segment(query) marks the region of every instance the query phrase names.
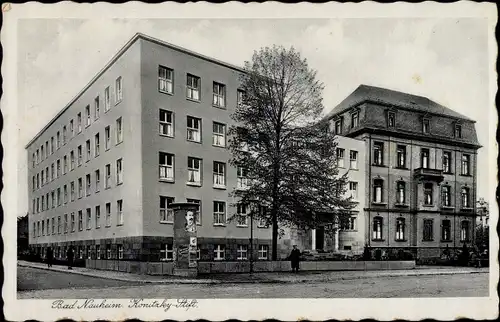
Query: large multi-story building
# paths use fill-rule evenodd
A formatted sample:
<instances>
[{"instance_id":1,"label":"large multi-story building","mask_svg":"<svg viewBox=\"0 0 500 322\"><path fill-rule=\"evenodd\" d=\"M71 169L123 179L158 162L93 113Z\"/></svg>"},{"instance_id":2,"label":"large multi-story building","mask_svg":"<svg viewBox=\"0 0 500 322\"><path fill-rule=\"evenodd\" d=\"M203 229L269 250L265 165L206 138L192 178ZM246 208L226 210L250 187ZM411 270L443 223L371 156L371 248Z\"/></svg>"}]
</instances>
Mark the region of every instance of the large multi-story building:
<instances>
[{"instance_id":1,"label":"large multi-story building","mask_svg":"<svg viewBox=\"0 0 500 322\"><path fill-rule=\"evenodd\" d=\"M198 230L199 258L203 260L244 259L249 258L249 222L245 205L235 206L236 200L229 196L234 186L245 188L244 169L229 167L226 133L231 123L230 115L238 104L240 68L178 47L138 33L116 55L66 107L55 116L27 145L29 165L30 231L29 241L31 246L41 252L48 246L54 247L56 257L65 257L66 248L71 244L76 250L76 258L147 260L172 259L172 214L168 208L170 202L195 202L201 204L197 218ZM270 259L270 229L256 222L253 229L254 259ZM233 214L238 214L238 220L228 221Z\"/></svg>"},{"instance_id":2,"label":"large multi-story building","mask_svg":"<svg viewBox=\"0 0 500 322\"><path fill-rule=\"evenodd\" d=\"M477 161L477 151L480 147L476 134L474 121L427 98L376 87L361 85L327 115L336 134L363 140L366 147L365 213L366 231L365 242L378 257L403 250L414 252L417 258L438 257L445 251L451 251L473 241L476 211Z\"/></svg>"}]
</instances>

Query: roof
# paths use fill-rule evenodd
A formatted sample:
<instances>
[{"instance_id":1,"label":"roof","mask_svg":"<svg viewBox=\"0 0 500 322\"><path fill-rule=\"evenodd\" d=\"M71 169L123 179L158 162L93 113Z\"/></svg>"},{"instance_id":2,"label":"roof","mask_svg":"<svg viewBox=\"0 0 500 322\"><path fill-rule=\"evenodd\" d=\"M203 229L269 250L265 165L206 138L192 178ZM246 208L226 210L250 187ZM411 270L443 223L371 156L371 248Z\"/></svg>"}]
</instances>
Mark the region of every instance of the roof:
<instances>
[{"instance_id":1,"label":"roof","mask_svg":"<svg viewBox=\"0 0 500 322\"><path fill-rule=\"evenodd\" d=\"M446 116L453 118L475 122L471 119L444 106L431 100L426 97L414 95L389 89L366 85L362 84L338 105L333 110L328 113L326 117L330 118L334 115L341 113L361 103L369 101L390 105L397 107L409 109L423 113L427 113Z\"/></svg>"},{"instance_id":2,"label":"roof","mask_svg":"<svg viewBox=\"0 0 500 322\"><path fill-rule=\"evenodd\" d=\"M48 128L54 123L57 118L61 115L81 96L89 89L96 80L100 77L139 39L145 40L183 53L189 55L232 69L240 72L244 72L244 68L215 59L187 49L158 39L141 33L136 33L110 60L90 81L77 95L41 129L26 145L25 148L27 148Z\"/></svg>"}]
</instances>

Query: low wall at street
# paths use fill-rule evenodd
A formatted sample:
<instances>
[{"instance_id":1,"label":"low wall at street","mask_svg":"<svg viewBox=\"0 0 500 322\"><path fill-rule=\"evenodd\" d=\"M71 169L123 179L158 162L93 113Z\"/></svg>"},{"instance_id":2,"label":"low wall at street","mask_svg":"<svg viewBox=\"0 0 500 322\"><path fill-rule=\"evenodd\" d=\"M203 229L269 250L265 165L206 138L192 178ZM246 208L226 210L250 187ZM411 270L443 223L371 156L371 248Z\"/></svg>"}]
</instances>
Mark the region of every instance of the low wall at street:
<instances>
[{"instance_id":1,"label":"low wall at street","mask_svg":"<svg viewBox=\"0 0 500 322\"><path fill-rule=\"evenodd\" d=\"M416 265L414 260L406 261L304 261L299 264L302 271L344 271L355 270L359 271L368 270L391 270L414 269ZM91 269L110 270L139 274L156 275L173 275L173 262L146 262L115 260L86 260L86 267ZM246 273L250 272L250 262L198 262L198 274L204 274L227 273ZM253 272L270 272L291 271L291 265L289 261L258 261L253 263Z\"/></svg>"}]
</instances>

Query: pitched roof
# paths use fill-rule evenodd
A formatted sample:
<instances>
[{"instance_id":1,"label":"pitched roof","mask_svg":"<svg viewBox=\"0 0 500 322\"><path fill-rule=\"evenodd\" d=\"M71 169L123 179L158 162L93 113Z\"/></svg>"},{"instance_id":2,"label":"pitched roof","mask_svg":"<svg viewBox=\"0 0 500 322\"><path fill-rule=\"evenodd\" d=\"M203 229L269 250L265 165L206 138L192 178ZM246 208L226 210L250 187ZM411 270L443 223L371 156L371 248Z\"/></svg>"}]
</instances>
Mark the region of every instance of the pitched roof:
<instances>
[{"instance_id":1,"label":"pitched roof","mask_svg":"<svg viewBox=\"0 0 500 322\"><path fill-rule=\"evenodd\" d=\"M367 101L371 101L413 110L424 113L431 113L474 122L473 120L425 97L410 94L383 88L361 84L356 90L355 90L331 111L327 114L327 118L345 111L354 106Z\"/></svg>"}]
</instances>

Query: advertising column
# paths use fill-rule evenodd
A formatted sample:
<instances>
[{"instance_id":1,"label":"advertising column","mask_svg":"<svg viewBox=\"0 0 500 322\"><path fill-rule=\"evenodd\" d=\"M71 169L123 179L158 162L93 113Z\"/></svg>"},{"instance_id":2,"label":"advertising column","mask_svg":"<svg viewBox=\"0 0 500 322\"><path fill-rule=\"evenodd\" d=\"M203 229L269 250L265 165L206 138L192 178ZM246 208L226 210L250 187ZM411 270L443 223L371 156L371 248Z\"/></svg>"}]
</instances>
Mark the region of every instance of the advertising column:
<instances>
[{"instance_id":1,"label":"advertising column","mask_svg":"<svg viewBox=\"0 0 500 322\"><path fill-rule=\"evenodd\" d=\"M197 276L197 248L196 215L199 205L192 203L172 203L170 206L174 213L174 220L173 253L174 267L173 274L179 276L185 276L192 277Z\"/></svg>"}]
</instances>

